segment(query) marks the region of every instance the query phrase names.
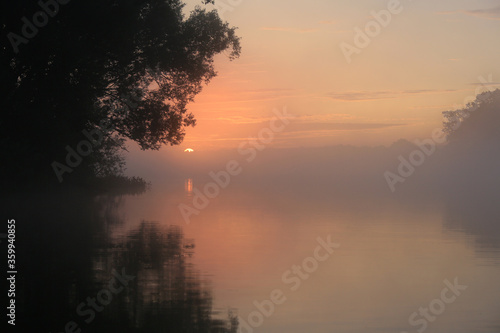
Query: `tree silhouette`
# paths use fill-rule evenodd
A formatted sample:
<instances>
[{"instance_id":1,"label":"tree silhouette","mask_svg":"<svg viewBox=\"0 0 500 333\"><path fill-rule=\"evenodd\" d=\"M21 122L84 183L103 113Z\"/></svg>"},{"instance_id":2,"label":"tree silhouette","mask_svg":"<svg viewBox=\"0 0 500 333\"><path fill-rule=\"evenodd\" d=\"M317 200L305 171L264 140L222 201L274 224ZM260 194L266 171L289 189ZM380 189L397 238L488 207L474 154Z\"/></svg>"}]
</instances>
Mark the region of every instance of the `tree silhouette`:
<instances>
[{"instance_id":1,"label":"tree silhouette","mask_svg":"<svg viewBox=\"0 0 500 333\"><path fill-rule=\"evenodd\" d=\"M1 92L0 147L6 163L2 163L4 175L12 174L24 178L54 177L50 164L55 160L64 160L67 153L65 146L73 147L86 138L81 134L84 130L98 138L96 133L103 124L108 124L111 130L102 132L104 138L91 148L95 151L123 145L121 139L130 139L138 143L142 149L157 149L165 144L179 144L183 139L186 127L195 125L194 116L186 111L186 106L216 74L212 60L216 54L224 52L232 59L239 56L240 44L234 28L221 21L216 11L210 11L197 7L187 17L183 13L184 4L179 0L98 0L90 1L44 0L38 1L21 0L2 3L1 18ZM99 163L99 154L93 154L81 163L89 167Z\"/></svg>"},{"instance_id":2,"label":"tree silhouette","mask_svg":"<svg viewBox=\"0 0 500 333\"><path fill-rule=\"evenodd\" d=\"M497 109L500 104L500 89L493 91L487 91L477 95L475 100L467 104L464 108L452 111L444 111L443 115L445 119L443 123L443 132L446 134L449 141L455 141L459 140L463 141L483 138L494 135L499 136L498 125L500 114Z\"/></svg>"},{"instance_id":3,"label":"tree silhouette","mask_svg":"<svg viewBox=\"0 0 500 333\"><path fill-rule=\"evenodd\" d=\"M452 205L461 206L475 196L488 201L496 197L500 182L497 175L500 167L500 111L500 90L492 90L477 95L475 101L467 104L465 108L458 110L445 112L444 131L447 135L448 143L441 155L435 162L434 171L434 178L440 190Z\"/></svg>"}]
</instances>

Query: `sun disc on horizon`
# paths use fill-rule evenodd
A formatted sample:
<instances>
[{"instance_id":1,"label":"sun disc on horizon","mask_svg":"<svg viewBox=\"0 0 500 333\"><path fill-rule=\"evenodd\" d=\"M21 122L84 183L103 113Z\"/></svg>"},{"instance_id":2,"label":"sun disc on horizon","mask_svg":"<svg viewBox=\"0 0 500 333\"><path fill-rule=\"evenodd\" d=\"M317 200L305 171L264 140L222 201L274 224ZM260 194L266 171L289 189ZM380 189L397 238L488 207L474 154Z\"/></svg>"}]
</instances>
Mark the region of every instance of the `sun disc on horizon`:
<instances>
[{"instance_id":1,"label":"sun disc on horizon","mask_svg":"<svg viewBox=\"0 0 500 333\"><path fill-rule=\"evenodd\" d=\"M184 152L188 152L189 153L194 152L194 150L190 148L188 148L184 150Z\"/></svg>"}]
</instances>

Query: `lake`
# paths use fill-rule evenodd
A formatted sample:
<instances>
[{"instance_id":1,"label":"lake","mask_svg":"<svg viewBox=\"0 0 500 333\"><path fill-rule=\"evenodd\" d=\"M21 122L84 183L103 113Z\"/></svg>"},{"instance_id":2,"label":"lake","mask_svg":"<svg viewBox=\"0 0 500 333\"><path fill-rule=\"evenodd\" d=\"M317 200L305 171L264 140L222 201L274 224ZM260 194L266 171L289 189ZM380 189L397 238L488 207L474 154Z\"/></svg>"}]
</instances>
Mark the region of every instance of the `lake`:
<instances>
[{"instance_id":1,"label":"lake","mask_svg":"<svg viewBox=\"0 0 500 333\"><path fill-rule=\"evenodd\" d=\"M92 196L82 190L56 194L36 193L20 195L11 199L18 205L16 218L19 259L19 322L42 331L104 332L110 329L125 332L158 332L177 331L244 332L498 332L500 328L500 234L498 224L500 212L494 199L488 201L472 194L446 200L391 197L337 195L318 183L235 180L196 208L193 202L210 179L206 177L179 177L152 185L151 190L140 196ZM190 207L189 214L182 213L181 207Z\"/></svg>"},{"instance_id":2,"label":"lake","mask_svg":"<svg viewBox=\"0 0 500 333\"><path fill-rule=\"evenodd\" d=\"M498 220L493 212L483 208L473 207L457 215L452 206L441 203L420 203L385 200L366 202L347 202L323 194L306 197L300 195L300 190L232 184L210 201L206 208L190 216L189 223L182 216L178 204L192 205L194 187L202 188L203 180L198 184L190 178L178 179L167 190L158 188L140 197L129 197L124 200L122 210L124 223L109 231L117 237L139 227L141 220L157 221L160 226L177 225L184 230L185 237L194 240L193 264L204 274L209 275L213 290L214 309L237 309L241 331L282 332L403 332L497 332L500 327L500 246L498 228L488 229L484 225ZM336 245L329 250L324 247L315 253L319 245L318 238L327 243L328 238ZM271 302L273 290L276 302ZM476 218L486 220L481 223Z\"/></svg>"}]
</instances>

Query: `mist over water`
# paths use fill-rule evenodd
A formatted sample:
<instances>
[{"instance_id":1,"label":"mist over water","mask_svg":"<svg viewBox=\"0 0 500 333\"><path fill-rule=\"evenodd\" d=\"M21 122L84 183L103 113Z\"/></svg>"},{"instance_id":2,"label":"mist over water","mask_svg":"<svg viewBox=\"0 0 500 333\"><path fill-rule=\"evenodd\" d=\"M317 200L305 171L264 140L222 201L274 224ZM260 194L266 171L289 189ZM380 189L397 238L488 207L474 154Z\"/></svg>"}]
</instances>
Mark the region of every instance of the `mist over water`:
<instances>
[{"instance_id":1,"label":"mist over water","mask_svg":"<svg viewBox=\"0 0 500 333\"><path fill-rule=\"evenodd\" d=\"M495 68L500 48L494 41L500 17L499 7L485 0L466 5L460 1L317 1L310 3L294 1L178 0L110 1L19 0L3 3L1 20L0 135L0 209L6 228L0 230L3 276L3 318L9 332L240 333L379 333L500 333L500 89L488 67ZM458 108L449 108L471 90L475 92Z\"/></svg>"},{"instance_id":2,"label":"mist over water","mask_svg":"<svg viewBox=\"0 0 500 333\"><path fill-rule=\"evenodd\" d=\"M496 332L499 327L500 290L497 283L500 276L500 207L497 203L499 162L497 130L480 127L481 121L470 116L476 127L465 122L449 143L425 146L431 152L420 165L412 165L412 156L423 147L402 139L388 147L267 148L258 152L253 160L235 150L167 154L159 159L154 153L129 160L129 173L146 178L152 184L146 193L135 195L93 194L83 189L66 192L19 194L4 204L17 212L16 220L23 222L17 231L22 238L19 259L24 275L20 282L19 307L34 323L26 321L21 325L50 331L61 330L67 325L102 333L112 326L126 332L169 331L188 327L194 331L227 332L278 331L349 332L405 331L448 332ZM391 188L385 172L391 172L405 179ZM476 117L490 117L497 108L480 108ZM40 309L32 299L45 299L46 307ZM39 265L50 256L51 265ZM320 244L334 244L330 249Z\"/></svg>"},{"instance_id":3,"label":"mist over water","mask_svg":"<svg viewBox=\"0 0 500 333\"><path fill-rule=\"evenodd\" d=\"M316 332L416 331L420 329L430 332L495 332L500 325L497 312L500 292L496 284L500 273L500 207L498 203L499 138L497 128L472 127L472 122L487 124L492 122L500 106L496 96L491 103L470 115L471 123L465 122L448 143L431 145L428 139L426 148L403 139L388 147L357 147L345 146L314 148L266 149L258 152L254 160L248 161L238 151L196 152L171 161L168 172L157 169L154 164L142 164L155 185L145 196L152 201L144 207L145 202L127 198L127 211L130 216L150 216L156 220L169 215L198 241L202 254L198 259L200 266L210 268L214 276L215 303L235 305L245 329L300 332L305 327ZM292 285L282 274L311 255L316 237L329 235L341 245L330 258L302 280L298 290L291 290ZM259 321L257 304L265 304L274 288L282 291L287 299L283 304L274 304L272 316ZM465 288L453 303L439 302L442 289L455 282ZM237 160L243 171L233 176L225 172L227 161ZM405 179L392 190L384 174L389 171ZM183 214L180 205L187 205L197 211L191 214ZM423 163L414 163L415 150L425 156ZM430 307L429 318L419 311ZM222 242L216 240L219 233L225 235ZM131 163L131 171L138 172L137 166ZM401 156L408 164L401 168Z\"/></svg>"}]
</instances>

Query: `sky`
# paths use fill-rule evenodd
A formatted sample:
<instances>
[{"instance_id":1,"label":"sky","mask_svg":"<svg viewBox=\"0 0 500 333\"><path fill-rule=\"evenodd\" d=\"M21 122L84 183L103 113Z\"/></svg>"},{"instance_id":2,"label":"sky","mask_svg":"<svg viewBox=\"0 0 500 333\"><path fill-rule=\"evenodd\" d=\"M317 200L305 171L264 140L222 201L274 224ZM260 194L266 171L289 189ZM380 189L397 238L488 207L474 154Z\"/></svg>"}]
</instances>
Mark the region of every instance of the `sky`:
<instances>
[{"instance_id":1,"label":"sky","mask_svg":"<svg viewBox=\"0 0 500 333\"><path fill-rule=\"evenodd\" d=\"M237 34L241 37L242 51L240 58L230 62L225 55L217 55L215 65L218 74L187 108L197 119L196 127L187 129L185 140L177 149L192 148L196 150L232 149L269 126L269 121L274 116L273 109L286 110L295 117L285 130L276 134L270 145L274 147L316 147L340 145L369 146L389 145L401 138L411 140L431 137L433 130L442 126L442 111L457 109L473 99L477 92L484 91L481 81L488 83L489 87L500 87L500 45L497 38L500 26L500 0L494 0L400 0L359 0L355 1L313 0L308 1L288 0L216 0L218 10L231 26L238 27ZM367 27L372 29L367 41L358 36L357 45L354 37ZM346 57L341 47L347 45L358 50ZM185 10L189 11L202 0L188 0ZM379 13L384 20L382 25L375 20L373 12Z\"/></svg>"}]
</instances>

